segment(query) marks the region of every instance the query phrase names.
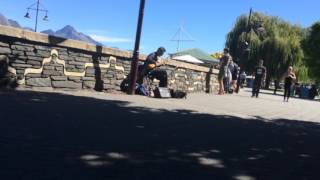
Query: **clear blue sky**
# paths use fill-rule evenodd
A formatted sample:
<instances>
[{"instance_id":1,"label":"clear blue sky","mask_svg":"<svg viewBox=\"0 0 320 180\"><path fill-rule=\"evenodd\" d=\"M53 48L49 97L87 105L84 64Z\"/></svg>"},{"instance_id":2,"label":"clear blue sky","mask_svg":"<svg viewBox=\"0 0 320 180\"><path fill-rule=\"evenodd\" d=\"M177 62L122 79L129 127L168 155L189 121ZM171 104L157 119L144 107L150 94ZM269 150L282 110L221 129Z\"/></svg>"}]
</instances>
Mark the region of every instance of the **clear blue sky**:
<instances>
[{"instance_id":1,"label":"clear blue sky","mask_svg":"<svg viewBox=\"0 0 320 180\"><path fill-rule=\"evenodd\" d=\"M146 53L152 52L159 46L165 46L169 52L176 52L176 43L170 41L178 29L180 23L183 22L185 28L192 37L197 41L182 43L182 49L192 48L194 47L202 49L209 53L220 51L224 46L226 34L230 31L236 19L240 14L247 13L251 7L256 11L263 12L269 15L273 15L278 16L292 23L306 27L310 26L313 22L320 20L320 0L236 0L232 1L206 0L146 0L145 15L141 45L141 52ZM45 22L41 21L39 25L40 30L52 29L57 30L68 24L72 25L79 31L92 35L97 39L103 40L105 45L113 47L117 47L126 50L133 49L135 36L137 19L139 4L139 0L41 0L41 2L49 11L49 22ZM23 18L26 12L26 7L34 3L36 0L0 0L0 12L7 17L18 21L22 26L34 27L34 17L32 20Z\"/></svg>"}]
</instances>

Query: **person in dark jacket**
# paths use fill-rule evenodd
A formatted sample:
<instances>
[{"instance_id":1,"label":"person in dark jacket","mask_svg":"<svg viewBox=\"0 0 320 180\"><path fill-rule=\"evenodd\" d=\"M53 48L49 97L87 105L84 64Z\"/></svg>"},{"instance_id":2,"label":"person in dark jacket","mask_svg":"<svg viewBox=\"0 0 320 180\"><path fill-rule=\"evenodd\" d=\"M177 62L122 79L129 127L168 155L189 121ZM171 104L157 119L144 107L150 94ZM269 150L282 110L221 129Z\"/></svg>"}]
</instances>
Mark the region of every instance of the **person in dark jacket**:
<instances>
[{"instance_id":1,"label":"person in dark jacket","mask_svg":"<svg viewBox=\"0 0 320 180\"><path fill-rule=\"evenodd\" d=\"M231 84L231 88L232 92L235 92L236 90L238 77L239 75L239 66L233 61L232 60L229 66L229 68L231 72L232 79Z\"/></svg>"},{"instance_id":2,"label":"person in dark jacket","mask_svg":"<svg viewBox=\"0 0 320 180\"><path fill-rule=\"evenodd\" d=\"M252 91L252 97L254 97L258 98L259 96L260 89L262 85L262 84L265 80L266 78L266 74L267 72L266 67L263 66L263 62L264 62L261 58L258 63L258 66L255 67L255 70L253 75L254 77L254 81Z\"/></svg>"},{"instance_id":3,"label":"person in dark jacket","mask_svg":"<svg viewBox=\"0 0 320 180\"><path fill-rule=\"evenodd\" d=\"M277 93L277 91L280 86L280 84L278 80L276 78L274 81L274 95L278 94Z\"/></svg>"},{"instance_id":4,"label":"person in dark jacket","mask_svg":"<svg viewBox=\"0 0 320 180\"><path fill-rule=\"evenodd\" d=\"M291 93L291 88L294 80L296 80L296 76L294 72L293 73L293 68L294 67L290 66L287 71L284 75L283 78L285 82L284 89L284 101L287 101L288 103Z\"/></svg>"},{"instance_id":5,"label":"person in dark jacket","mask_svg":"<svg viewBox=\"0 0 320 180\"><path fill-rule=\"evenodd\" d=\"M144 77L148 75L149 77L153 79L154 78L158 79L160 81L159 86L162 87L167 87L168 83L167 82L167 72L164 70L157 68L159 66L163 64L164 63L159 62L159 58L165 54L166 50L164 47L159 47L156 52L154 52L148 55L144 64L141 69L141 71L138 79L138 83L140 83L142 82Z\"/></svg>"},{"instance_id":6,"label":"person in dark jacket","mask_svg":"<svg viewBox=\"0 0 320 180\"><path fill-rule=\"evenodd\" d=\"M311 87L311 89L309 91L309 97L311 100L315 99L315 97L319 95L315 84L314 83Z\"/></svg>"}]
</instances>

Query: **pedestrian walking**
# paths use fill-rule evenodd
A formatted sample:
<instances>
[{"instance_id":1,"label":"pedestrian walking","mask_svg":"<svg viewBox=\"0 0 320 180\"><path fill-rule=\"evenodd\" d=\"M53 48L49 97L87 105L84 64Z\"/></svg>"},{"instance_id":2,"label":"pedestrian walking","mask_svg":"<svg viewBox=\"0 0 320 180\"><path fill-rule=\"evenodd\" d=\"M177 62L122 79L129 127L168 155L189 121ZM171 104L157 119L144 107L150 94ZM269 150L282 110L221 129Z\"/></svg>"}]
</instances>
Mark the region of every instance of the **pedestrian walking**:
<instances>
[{"instance_id":1,"label":"pedestrian walking","mask_svg":"<svg viewBox=\"0 0 320 180\"><path fill-rule=\"evenodd\" d=\"M259 97L260 89L262 85L262 84L265 80L266 78L266 74L267 72L266 67L263 66L264 61L261 58L258 62L258 66L255 67L255 70L253 74L254 80L252 91L252 97L256 97L257 98Z\"/></svg>"},{"instance_id":2,"label":"pedestrian walking","mask_svg":"<svg viewBox=\"0 0 320 180\"><path fill-rule=\"evenodd\" d=\"M247 76L244 70L240 75L240 82L238 82L240 87L243 88L243 84L245 83ZM240 69L241 68L238 68L238 72Z\"/></svg>"},{"instance_id":3,"label":"pedestrian walking","mask_svg":"<svg viewBox=\"0 0 320 180\"><path fill-rule=\"evenodd\" d=\"M239 66L233 61L232 60L232 65L233 67L231 68L232 80L232 84L231 82L232 86L232 92L235 92L237 87L237 82L239 74Z\"/></svg>"},{"instance_id":4,"label":"pedestrian walking","mask_svg":"<svg viewBox=\"0 0 320 180\"><path fill-rule=\"evenodd\" d=\"M288 103L291 93L291 88L294 80L296 80L296 76L294 72L293 73L293 68L294 67L290 66L287 71L284 75L283 78L285 82L284 89L285 87L284 92L284 101L287 101Z\"/></svg>"},{"instance_id":5,"label":"pedestrian walking","mask_svg":"<svg viewBox=\"0 0 320 180\"><path fill-rule=\"evenodd\" d=\"M274 81L274 95L278 94L277 93L277 91L280 85L278 80L276 78Z\"/></svg>"}]
</instances>

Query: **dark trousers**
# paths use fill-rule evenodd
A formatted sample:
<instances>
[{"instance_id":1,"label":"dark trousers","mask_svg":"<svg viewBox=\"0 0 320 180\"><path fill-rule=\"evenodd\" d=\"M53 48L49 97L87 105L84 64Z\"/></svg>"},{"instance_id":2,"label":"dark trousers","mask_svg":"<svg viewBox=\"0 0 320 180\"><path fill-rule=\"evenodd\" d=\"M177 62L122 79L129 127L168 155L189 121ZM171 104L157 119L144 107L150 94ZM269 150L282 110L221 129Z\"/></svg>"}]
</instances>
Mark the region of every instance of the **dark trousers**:
<instances>
[{"instance_id":1,"label":"dark trousers","mask_svg":"<svg viewBox=\"0 0 320 180\"><path fill-rule=\"evenodd\" d=\"M156 70L151 70L153 71L149 72L149 77L152 79L156 78L157 79L160 81L159 86L160 87L167 87L168 85L168 81L167 72L165 70L159 69L154 69Z\"/></svg>"},{"instance_id":2,"label":"dark trousers","mask_svg":"<svg viewBox=\"0 0 320 180\"><path fill-rule=\"evenodd\" d=\"M279 83L276 79L274 82L275 89L274 87L274 94L276 94L279 87Z\"/></svg>"},{"instance_id":3,"label":"dark trousers","mask_svg":"<svg viewBox=\"0 0 320 180\"><path fill-rule=\"evenodd\" d=\"M246 80L241 78L239 79L238 77L238 80L237 85L239 85L242 89L243 87L243 85L245 81Z\"/></svg>"},{"instance_id":4,"label":"dark trousers","mask_svg":"<svg viewBox=\"0 0 320 180\"><path fill-rule=\"evenodd\" d=\"M275 86L274 93L275 95L277 92L278 88L279 87Z\"/></svg>"},{"instance_id":5,"label":"dark trousers","mask_svg":"<svg viewBox=\"0 0 320 180\"><path fill-rule=\"evenodd\" d=\"M225 93L229 93L230 91L230 86L229 77L225 77L223 80L224 84L224 87Z\"/></svg>"},{"instance_id":6,"label":"dark trousers","mask_svg":"<svg viewBox=\"0 0 320 180\"><path fill-rule=\"evenodd\" d=\"M288 98L287 99L287 101L290 97L291 93L291 84L285 84L284 95L284 99Z\"/></svg>"},{"instance_id":7,"label":"dark trousers","mask_svg":"<svg viewBox=\"0 0 320 180\"><path fill-rule=\"evenodd\" d=\"M253 84L252 93L253 98L254 96L258 97L260 92L261 84L262 80L260 79L255 79Z\"/></svg>"}]
</instances>

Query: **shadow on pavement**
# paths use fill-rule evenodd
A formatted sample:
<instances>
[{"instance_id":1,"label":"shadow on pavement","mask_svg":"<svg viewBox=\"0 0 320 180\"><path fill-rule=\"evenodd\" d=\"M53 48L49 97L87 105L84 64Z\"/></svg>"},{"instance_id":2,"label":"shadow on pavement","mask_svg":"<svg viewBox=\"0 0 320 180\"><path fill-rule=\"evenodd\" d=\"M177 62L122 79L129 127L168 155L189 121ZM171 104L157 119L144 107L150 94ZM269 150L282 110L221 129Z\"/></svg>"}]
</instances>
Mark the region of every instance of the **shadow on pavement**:
<instances>
[{"instance_id":1,"label":"shadow on pavement","mask_svg":"<svg viewBox=\"0 0 320 180\"><path fill-rule=\"evenodd\" d=\"M320 156L320 125L315 123L285 120L278 120L270 121L264 120L242 119L237 117L202 114L184 110L171 111L150 109L142 107L129 107L129 102L101 100L92 98L72 96L52 93L25 92L21 91L11 92L0 92L0 108L1 112L0 129L0 179L7 180L68 180L72 179L81 180L111 180L118 179L143 180L194 179L199 180L206 179L263 180L306 179L318 179Z\"/></svg>"},{"instance_id":2,"label":"shadow on pavement","mask_svg":"<svg viewBox=\"0 0 320 180\"><path fill-rule=\"evenodd\" d=\"M269 90L263 89L259 94L269 95L281 97L283 99L284 94L283 93L285 92L277 91L276 95L272 90ZM290 99L296 99L304 101L311 101L320 102L320 99L314 99L306 98L302 98L298 96L290 96ZM249 89L246 89L243 91L251 93L253 91Z\"/></svg>"}]
</instances>

